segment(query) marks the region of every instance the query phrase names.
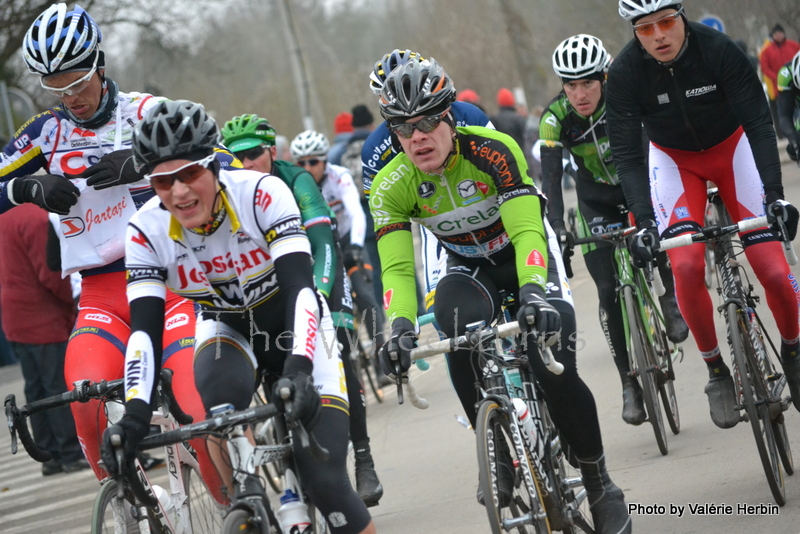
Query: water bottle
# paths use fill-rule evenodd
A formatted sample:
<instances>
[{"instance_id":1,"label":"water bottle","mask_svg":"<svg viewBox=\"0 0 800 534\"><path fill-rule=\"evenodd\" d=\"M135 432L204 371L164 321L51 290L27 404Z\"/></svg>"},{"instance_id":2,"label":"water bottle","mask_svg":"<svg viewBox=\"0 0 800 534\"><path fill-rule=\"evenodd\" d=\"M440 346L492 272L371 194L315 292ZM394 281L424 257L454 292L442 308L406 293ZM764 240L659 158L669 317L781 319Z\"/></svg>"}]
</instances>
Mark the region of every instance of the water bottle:
<instances>
[{"instance_id":1,"label":"water bottle","mask_svg":"<svg viewBox=\"0 0 800 534\"><path fill-rule=\"evenodd\" d=\"M170 525L176 525L176 512L173 501L168 491L159 485L153 485L152 488L153 492L158 500L167 520Z\"/></svg>"},{"instance_id":2,"label":"water bottle","mask_svg":"<svg viewBox=\"0 0 800 534\"><path fill-rule=\"evenodd\" d=\"M305 534L311 532L311 522L308 513L306 504L302 502L298 495L291 489L286 489L280 499L281 505L277 513L283 534Z\"/></svg>"},{"instance_id":3,"label":"water bottle","mask_svg":"<svg viewBox=\"0 0 800 534\"><path fill-rule=\"evenodd\" d=\"M512 400L520 426L521 431L529 450L533 451L535 450L534 445L536 442L536 429L527 404L521 398L514 398Z\"/></svg>"}]
</instances>

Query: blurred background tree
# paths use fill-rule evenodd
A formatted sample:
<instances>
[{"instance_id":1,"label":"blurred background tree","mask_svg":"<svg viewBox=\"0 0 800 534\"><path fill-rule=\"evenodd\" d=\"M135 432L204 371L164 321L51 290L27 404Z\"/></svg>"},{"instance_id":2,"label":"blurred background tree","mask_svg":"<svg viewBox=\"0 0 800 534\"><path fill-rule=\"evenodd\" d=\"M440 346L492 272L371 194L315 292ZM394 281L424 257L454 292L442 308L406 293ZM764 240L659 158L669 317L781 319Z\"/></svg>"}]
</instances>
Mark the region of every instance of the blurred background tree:
<instances>
[{"instance_id":1,"label":"blurred background tree","mask_svg":"<svg viewBox=\"0 0 800 534\"><path fill-rule=\"evenodd\" d=\"M334 115L366 102L378 119L377 101L368 88L368 76L375 61L394 48L411 49L436 59L447 69L458 89L471 88L479 94L488 114L496 112L495 95L499 87L522 88L529 107L545 104L561 89L551 67L551 52L560 41L579 32L599 36L614 56L632 36L631 27L618 16L616 0L458 0L287 0L308 79L308 104L316 129L331 135ZM291 138L303 129L300 101L291 63L293 56L285 32L286 20L276 0L87 0L80 3L102 26L108 75L118 81L123 91L142 91L199 101L221 122L241 113L257 113L268 118L280 133ZM789 38L800 39L800 0L686 0L684 5L690 21L714 13L722 19L731 38L745 40L751 53L757 53L773 24L782 23ZM35 76L28 75L20 51L22 37L33 19L55 0L1 0L0 15L0 80L27 90L37 105L43 108L55 102L37 88Z\"/></svg>"}]
</instances>

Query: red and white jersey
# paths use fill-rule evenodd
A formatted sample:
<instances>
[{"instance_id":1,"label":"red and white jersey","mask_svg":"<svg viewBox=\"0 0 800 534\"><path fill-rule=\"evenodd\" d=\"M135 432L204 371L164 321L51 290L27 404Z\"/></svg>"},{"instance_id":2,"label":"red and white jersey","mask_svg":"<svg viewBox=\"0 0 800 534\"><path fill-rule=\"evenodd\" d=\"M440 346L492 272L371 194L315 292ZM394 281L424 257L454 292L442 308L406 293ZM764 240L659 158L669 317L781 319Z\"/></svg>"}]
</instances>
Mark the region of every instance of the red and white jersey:
<instances>
[{"instance_id":1,"label":"red and white jersey","mask_svg":"<svg viewBox=\"0 0 800 534\"><path fill-rule=\"evenodd\" d=\"M319 185L322 195L336 216L338 238L341 239L350 234L350 243L363 247L366 229L366 216L360 202L359 192L348 169L344 167L327 163L325 170L325 176Z\"/></svg>"},{"instance_id":2,"label":"red and white jersey","mask_svg":"<svg viewBox=\"0 0 800 534\"><path fill-rule=\"evenodd\" d=\"M158 198L151 199L130 219L125 244L125 261L128 272L128 301L147 296L164 298L167 287L177 294L211 307L223 310L241 310L250 308L272 297L279 290L273 261L283 255L298 252L311 253L310 244L301 225L300 212L290 190L280 178L253 171L239 170L232 172L221 169L218 180L226 187L221 195L226 214L218 228L211 235L199 235L185 229L165 210L161 208Z\"/></svg>"}]
</instances>

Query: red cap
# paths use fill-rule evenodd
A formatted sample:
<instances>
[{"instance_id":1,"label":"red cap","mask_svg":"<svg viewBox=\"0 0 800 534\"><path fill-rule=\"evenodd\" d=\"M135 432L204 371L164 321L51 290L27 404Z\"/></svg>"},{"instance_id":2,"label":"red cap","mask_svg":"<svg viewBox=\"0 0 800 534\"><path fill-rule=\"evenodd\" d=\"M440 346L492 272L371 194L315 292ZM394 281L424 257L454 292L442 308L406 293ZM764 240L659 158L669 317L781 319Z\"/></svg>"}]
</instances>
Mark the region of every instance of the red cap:
<instances>
[{"instance_id":1,"label":"red cap","mask_svg":"<svg viewBox=\"0 0 800 534\"><path fill-rule=\"evenodd\" d=\"M476 104L480 102L480 98L478 94L473 90L469 89L465 89L459 92L457 96L457 101L466 102Z\"/></svg>"},{"instance_id":2,"label":"red cap","mask_svg":"<svg viewBox=\"0 0 800 534\"><path fill-rule=\"evenodd\" d=\"M515 107L515 99L512 92L506 88L502 88L498 90L497 97L497 102L498 106L505 107Z\"/></svg>"},{"instance_id":3,"label":"red cap","mask_svg":"<svg viewBox=\"0 0 800 534\"><path fill-rule=\"evenodd\" d=\"M341 112L335 117L334 122L334 135L353 131L352 120L352 115L348 112Z\"/></svg>"}]
</instances>

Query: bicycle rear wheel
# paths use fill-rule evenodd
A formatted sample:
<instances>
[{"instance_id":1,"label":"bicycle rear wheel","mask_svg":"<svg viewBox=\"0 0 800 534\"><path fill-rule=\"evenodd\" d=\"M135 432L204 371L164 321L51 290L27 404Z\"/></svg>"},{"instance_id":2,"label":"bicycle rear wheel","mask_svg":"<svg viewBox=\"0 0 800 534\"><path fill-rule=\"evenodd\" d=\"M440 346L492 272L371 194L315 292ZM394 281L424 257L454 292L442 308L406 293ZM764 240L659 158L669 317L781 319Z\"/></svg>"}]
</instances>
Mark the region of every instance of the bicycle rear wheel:
<instances>
[{"instance_id":1,"label":"bicycle rear wheel","mask_svg":"<svg viewBox=\"0 0 800 534\"><path fill-rule=\"evenodd\" d=\"M186 491L189 505L190 522L193 534L219 534L222 524L222 520L226 507L218 503L213 497L201 476L200 472L192 465L185 464L181 466L185 491Z\"/></svg>"},{"instance_id":2,"label":"bicycle rear wheel","mask_svg":"<svg viewBox=\"0 0 800 534\"><path fill-rule=\"evenodd\" d=\"M479 483L488 516L492 534L502 534L508 532L520 534L542 534L551 532L537 481L528 456L520 457L517 452L510 422L507 413L495 400L484 400L478 410L476 430L479 476ZM501 503L501 497L499 493L500 477L499 469L503 454L509 454L513 472L512 492L508 503Z\"/></svg>"},{"instance_id":3,"label":"bicycle rear wheel","mask_svg":"<svg viewBox=\"0 0 800 534\"><path fill-rule=\"evenodd\" d=\"M662 415L658 389L656 383L656 374L659 368L653 347L648 341L639 308L637 304L638 300L631 287L627 286L623 288L623 299L625 304L631 339L631 349L637 373L640 379L648 418L653 428L658 447L662 455L666 455L668 450L666 430Z\"/></svg>"},{"instance_id":4,"label":"bicycle rear wheel","mask_svg":"<svg viewBox=\"0 0 800 534\"><path fill-rule=\"evenodd\" d=\"M750 421L761 461L769 486L778 505L782 507L786 503L784 481L779 454L768 404L768 391L765 378L760 369L750 335L750 324L741 314L736 303L729 303L726 309L729 333L734 362L736 366L736 377L740 385L744 407Z\"/></svg>"},{"instance_id":5,"label":"bicycle rear wheel","mask_svg":"<svg viewBox=\"0 0 800 534\"><path fill-rule=\"evenodd\" d=\"M361 378L362 386L368 385L378 403L384 403L384 391L379 387L378 378L374 366L375 362L366 352L360 339L357 344L358 358L358 366L360 369L359 377L366 377L366 384L364 378Z\"/></svg>"}]
</instances>

